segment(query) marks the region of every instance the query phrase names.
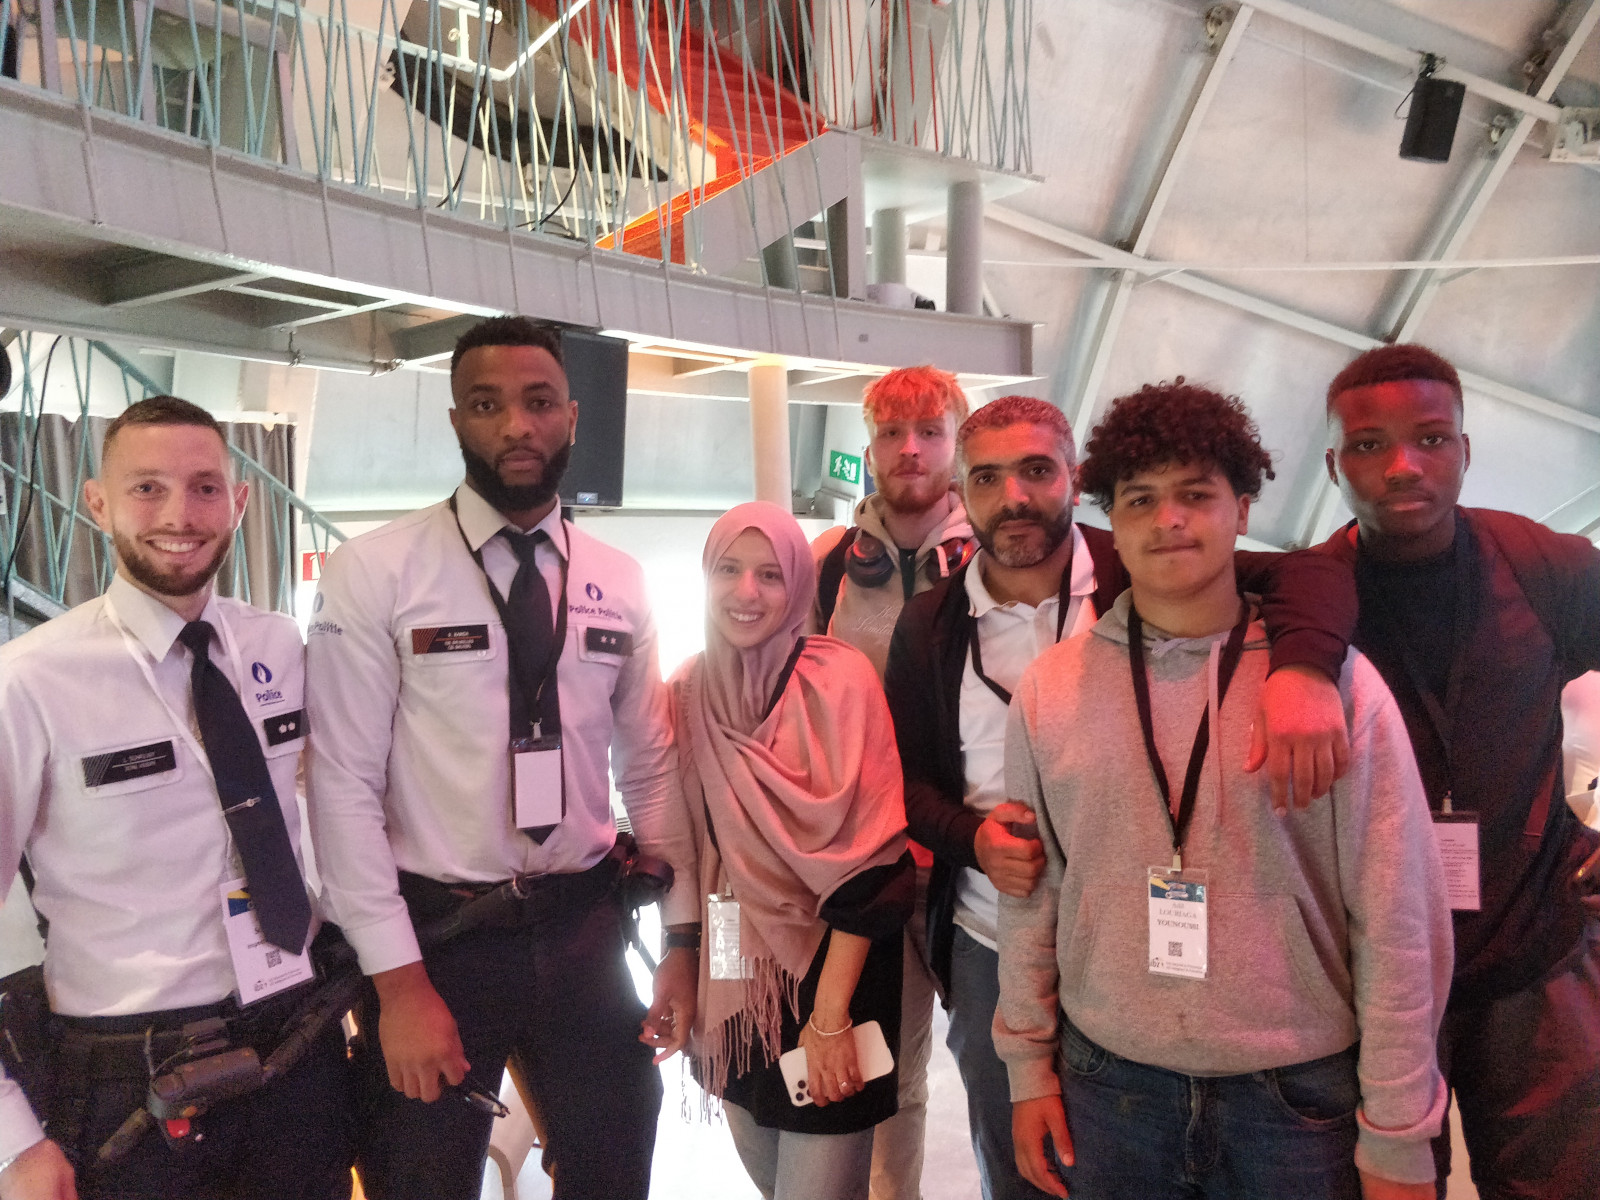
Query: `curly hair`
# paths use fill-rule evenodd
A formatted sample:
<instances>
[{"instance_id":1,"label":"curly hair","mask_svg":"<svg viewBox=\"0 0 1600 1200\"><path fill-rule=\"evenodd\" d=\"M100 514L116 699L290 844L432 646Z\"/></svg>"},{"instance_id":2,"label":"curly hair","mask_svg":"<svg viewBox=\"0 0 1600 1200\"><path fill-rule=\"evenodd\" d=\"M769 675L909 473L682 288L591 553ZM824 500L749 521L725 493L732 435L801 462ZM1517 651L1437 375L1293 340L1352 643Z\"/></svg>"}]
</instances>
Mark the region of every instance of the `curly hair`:
<instances>
[{"instance_id":1,"label":"curly hair","mask_svg":"<svg viewBox=\"0 0 1600 1200\"><path fill-rule=\"evenodd\" d=\"M966 442L980 430L1005 428L1017 424L1043 425L1055 434L1062 450L1064 459L1069 466L1075 462L1076 450L1072 428L1064 413L1054 405L1032 397L1013 395L998 398L978 408L960 426L957 432L958 455L964 462Z\"/></svg>"},{"instance_id":2,"label":"curly hair","mask_svg":"<svg viewBox=\"0 0 1600 1200\"><path fill-rule=\"evenodd\" d=\"M520 316L500 316L486 319L469 328L456 342L451 359L450 372L453 381L462 358L470 350L486 346L530 346L546 350L559 366L563 364L561 330L559 326Z\"/></svg>"},{"instance_id":3,"label":"curly hair","mask_svg":"<svg viewBox=\"0 0 1600 1200\"><path fill-rule=\"evenodd\" d=\"M1181 375L1171 382L1148 384L1136 392L1116 399L1089 439L1079 477L1081 487L1103 510L1111 510L1116 484L1148 469L1170 463L1212 463L1226 477L1236 496L1258 496L1264 480L1274 478L1270 455L1261 447L1258 427L1238 398L1185 382Z\"/></svg>"},{"instance_id":4,"label":"curly hair","mask_svg":"<svg viewBox=\"0 0 1600 1200\"><path fill-rule=\"evenodd\" d=\"M959 426L967 419L969 408L967 399L954 374L928 365L893 370L874 381L866 389L863 398L863 415L870 431L878 421L931 419L949 413L953 415L955 425Z\"/></svg>"},{"instance_id":5,"label":"curly hair","mask_svg":"<svg viewBox=\"0 0 1600 1200\"><path fill-rule=\"evenodd\" d=\"M1336 375L1328 387L1326 399L1330 411L1336 397L1346 391L1388 382L1411 380L1433 380L1447 385L1454 394L1458 407L1463 406L1463 393L1458 373L1451 363L1432 350L1414 343L1399 343L1376 347L1361 354Z\"/></svg>"}]
</instances>

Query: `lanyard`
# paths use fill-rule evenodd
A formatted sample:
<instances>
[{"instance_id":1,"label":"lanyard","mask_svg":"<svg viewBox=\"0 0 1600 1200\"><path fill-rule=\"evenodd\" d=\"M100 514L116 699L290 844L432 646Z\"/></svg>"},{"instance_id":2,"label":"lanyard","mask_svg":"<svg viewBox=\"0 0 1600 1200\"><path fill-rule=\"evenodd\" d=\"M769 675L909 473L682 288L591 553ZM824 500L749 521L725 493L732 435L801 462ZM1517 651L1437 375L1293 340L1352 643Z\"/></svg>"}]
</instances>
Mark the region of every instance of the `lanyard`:
<instances>
[{"instance_id":1,"label":"lanyard","mask_svg":"<svg viewBox=\"0 0 1600 1200\"><path fill-rule=\"evenodd\" d=\"M968 610L968 637L972 664L975 674L1003 704L1009 707L1013 693L995 681L985 673L982 662L981 641L978 618ZM1075 538L1063 569L1058 591L1058 609L1056 619L1055 642L1060 643L1072 597L1071 589ZM982 569L975 560L969 564L969 569Z\"/></svg>"},{"instance_id":2,"label":"lanyard","mask_svg":"<svg viewBox=\"0 0 1600 1200\"><path fill-rule=\"evenodd\" d=\"M563 520L562 525L566 553L560 556L560 590L551 648L539 671L539 682L531 698L527 692L526 678L515 658L515 650L507 636L508 656L511 668L508 673L511 683L521 694L530 722L537 723L540 718L540 704L551 679L555 677L564 648L568 629L567 587L570 557L570 534ZM461 526L455 496L451 495L449 505L463 543L482 573L492 600L501 618L503 629L509 626L507 603L490 577L484 564L481 549L474 549Z\"/></svg>"},{"instance_id":3,"label":"lanyard","mask_svg":"<svg viewBox=\"0 0 1600 1200\"><path fill-rule=\"evenodd\" d=\"M112 601L107 597L106 607L123 639L125 648L136 664L158 702L168 715L179 735L192 752L203 770L212 775L210 760L195 731L194 724L186 719L170 702L167 696L158 685L147 653L142 645L123 622ZM243 686L244 675L239 649L219 609L215 613L214 627L232 668L236 688Z\"/></svg>"},{"instance_id":4,"label":"lanyard","mask_svg":"<svg viewBox=\"0 0 1600 1200\"><path fill-rule=\"evenodd\" d=\"M1454 545L1455 599L1450 663L1445 696L1441 699L1430 686L1404 629L1400 613L1391 606L1378 583L1369 560L1362 556L1357 557L1358 580L1366 585L1360 590L1375 601L1379 619L1373 625L1387 652L1398 660L1424 710L1440 745L1445 767L1445 792L1440 802L1440 812L1451 814L1454 777L1452 739L1453 725L1460 698L1466 656L1464 652L1476 619L1477 601L1476 586L1478 577L1473 546L1464 520L1457 516Z\"/></svg>"},{"instance_id":5,"label":"lanyard","mask_svg":"<svg viewBox=\"0 0 1600 1200\"><path fill-rule=\"evenodd\" d=\"M1177 812L1173 813L1169 780L1155 742L1149 685L1142 640L1142 622L1136 609L1130 601L1128 616L1129 658L1134 693L1148 758L1163 801L1163 809L1172 830L1173 871L1182 871L1181 851L1193 813L1203 766L1210 745L1209 706L1203 711L1192 748ZM1229 636L1219 665L1217 706L1219 711L1242 655L1245 637L1250 620L1250 608L1241 600L1241 616Z\"/></svg>"}]
</instances>

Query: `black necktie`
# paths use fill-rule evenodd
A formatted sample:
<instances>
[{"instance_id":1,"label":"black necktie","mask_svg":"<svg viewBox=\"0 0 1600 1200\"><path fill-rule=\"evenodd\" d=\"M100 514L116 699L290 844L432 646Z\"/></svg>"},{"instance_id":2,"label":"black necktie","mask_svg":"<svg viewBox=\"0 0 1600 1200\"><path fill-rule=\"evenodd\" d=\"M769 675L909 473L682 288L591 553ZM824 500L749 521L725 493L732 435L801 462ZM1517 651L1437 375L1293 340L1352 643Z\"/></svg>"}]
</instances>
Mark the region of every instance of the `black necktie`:
<instances>
[{"instance_id":1,"label":"black necktie","mask_svg":"<svg viewBox=\"0 0 1600 1200\"><path fill-rule=\"evenodd\" d=\"M513 741L530 737L532 724L537 723L542 740L560 735L559 691L556 674L561 648L556 642L549 588L535 560L537 547L547 536L542 530L526 536L507 529L501 532L518 560L518 568L511 585L504 612L512 676L509 689L510 735ZM522 831L541 845L557 826L526 827Z\"/></svg>"},{"instance_id":2,"label":"black necktie","mask_svg":"<svg viewBox=\"0 0 1600 1200\"><path fill-rule=\"evenodd\" d=\"M266 940L296 955L303 950L311 919L311 909L265 758L252 724L233 686L208 656L213 627L203 620L186 623L178 638L194 656L191 677L194 712L227 824L241 859L253 905Z\"/></svg>"}]
</instances>

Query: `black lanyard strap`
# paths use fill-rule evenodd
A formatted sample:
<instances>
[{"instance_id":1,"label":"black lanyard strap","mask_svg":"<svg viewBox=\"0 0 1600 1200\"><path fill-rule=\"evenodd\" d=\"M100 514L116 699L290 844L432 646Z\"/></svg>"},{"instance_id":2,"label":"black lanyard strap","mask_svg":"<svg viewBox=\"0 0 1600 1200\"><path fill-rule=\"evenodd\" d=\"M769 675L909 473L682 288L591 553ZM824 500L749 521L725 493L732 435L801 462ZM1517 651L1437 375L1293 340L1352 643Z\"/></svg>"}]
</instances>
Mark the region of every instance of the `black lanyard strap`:
<instances>
[{"instance_id":1,"label":"black lanyard strap","mask_svg":"<svg viewBox=\"0 0 1600 1200\"><path fill-rule=\"evenodd\" d=\"M1003 704L1009 707L1013 693L986 675L982 662L981 641L977 617L972 614L969 607L968 613L969 627L968 632L972 665L975 674ZM1075 532L1068 534L1074 539L1061 576L1058 592L1058 609L1056 619L1055 641L1059 643L1064 629L1072 596L1072 572L1076 541ZM968 569L981 569L981 565L975 558Z\"/></svg>"},{"instance_id":2,"label":"black lanyard strap","mask_svg":"<svg viewBox=\"0 0 1600 1200\"><path fill-rule=\"evenodd\" d=\"M1193 814L1204 762L1210 745L1209 706L1203 709L1190 756L1177 812L1173 813L1169 780L1155 741L1149 683L1142 638L1142 621L1130 598L1128 617L1129 657L1133 688L1147 754L1172 834L1173 870L1181 870L1181 852ZM1241 614L1228 639L1219 663L1217 707L1219 711L1241 658L1251 613L1249 605L1241 599Z\"/></svg>"},{"instance_id":3,"label":"black lanyard strap","mask_svg":"<svg viewBox=\"0 0 1600 1200\"><path fill-rule=\"evenodd\" d=\"M560 593L551 645L544 663L539 665L537 684L529 695L529 673L524 669L530 665L520 662L517 649L507 635L508 657L508 677L512 688L516 689L530 723L541 720L543 714L541 706L549 684L556 676L568 633L568 614L567 591L570 556L570 536L563 521L565 554L560 554ZM463 543L482 573L490 595L505 628L509 629L512 621L507 602L488 574L480 549L473 548L461 525L454 495L451 495L449 505ZM556 731L541 729L541 733L548 734Z\"/></svg>"},{"instance_id":4,"label":"black lanyard strap","mask_svg":"<svg viewBox=\"0 0 1600 1200\"><path fill-rule=\"evenodd\" d=\"M1429 797L1445 812L1451 811L1455 777L1453 753L1453 727L1465 675L1466 650L1477 618L1479 577L1474 546L1465 521L1458 513L1453 544L1453 571L1456 579L1450 662L1445 694L1441 699L1430 685L1406 630L1402 614L1390 603L1385 589L1379 586L1369 558L1357 557L1357 570L1362 594L1376 601L1378 620L1372 623L1387 653L1399 662L1425 712L1439 743L1445 771L1445 791L1443 797Z\"/></svg>"}]
</instances>

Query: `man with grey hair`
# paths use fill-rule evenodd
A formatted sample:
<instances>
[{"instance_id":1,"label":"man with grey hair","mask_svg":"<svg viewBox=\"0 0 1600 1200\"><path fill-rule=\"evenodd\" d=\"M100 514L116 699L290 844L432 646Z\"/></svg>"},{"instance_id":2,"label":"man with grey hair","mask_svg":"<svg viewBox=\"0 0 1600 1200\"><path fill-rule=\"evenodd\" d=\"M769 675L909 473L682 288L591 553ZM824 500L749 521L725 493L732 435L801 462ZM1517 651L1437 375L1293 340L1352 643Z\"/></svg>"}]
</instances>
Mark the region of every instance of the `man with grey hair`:
<instances>
[{"instance_id":1,"label":"man with grey hair","mask_svg":"<svg viewBox=\"0 0 1600 1200\"><path fill-rule=\"evenodd\" d=\"M957 475L980 551L946 581L908 601L891 641L885 684L904 765L909 835L935 853L927 916L929 953L950 1013L949 1041L967 1090L970 1129L986 1200L1042 1197L1018 1172L1012 1150L1010 1086L990 1035L998 993L998 894L1029 895L1043 867L1043 847L1028 831L1029 811L1004 795L1004 740L1010 692L1030 662L1058 640L1089 628L1127 586L1128 578L1107 531L1075 525L1076 459L1071 426L1058 408L1037 399L1013 395L977 409L957 431ZM1264 608L1273 641L1273 675L1264 691L1249 768L1267 765L1275 797L1306 803L1345 771L1345 721L1335 685L1356 613L1352 586L1309 555L1240 555L1240 578L1267 593Z\"/></svg>"}]
</instances>

